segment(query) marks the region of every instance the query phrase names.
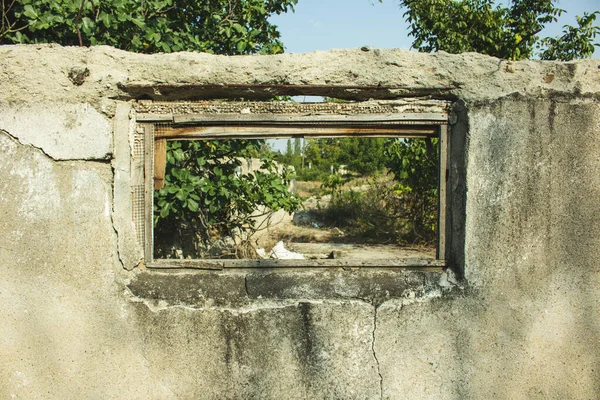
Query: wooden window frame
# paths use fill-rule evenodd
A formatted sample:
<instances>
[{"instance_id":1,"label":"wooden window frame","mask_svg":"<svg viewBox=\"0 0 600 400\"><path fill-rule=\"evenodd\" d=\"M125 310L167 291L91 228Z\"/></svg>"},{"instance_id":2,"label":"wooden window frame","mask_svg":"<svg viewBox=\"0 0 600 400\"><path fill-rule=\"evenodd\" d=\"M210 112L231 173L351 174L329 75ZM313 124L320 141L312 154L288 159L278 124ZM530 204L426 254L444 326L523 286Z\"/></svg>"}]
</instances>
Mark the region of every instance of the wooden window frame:
<instances>
[{"instance_id":1,"label":"wooden window frame","mask_svg":"<svg viewBox=\"0 0 600 400\"><path fill-rule=\"evenodd\" d=\"M433 113L410 113L345 115L331 114L326 115L236 114L138 114L135 119L144 132L144 203L144 253L146 267L161 269L198 269L217 270L247 268L403 268L440 269L446 266L447 250L447 192L449 144L448 116L445 112ZM336 137L367 137L438 138L439 164L438 209L438 239L435 259L419 258L387 259L366 260L362 259L306 259L302 260L252 259L202 259L182 260L153 258L153 195L155 184L159 186L164 178L164 170L166 163L166 140L185 140L305 138L332 138ZM169 128L155 135L156 124L169 124Z\"/></svg>"}]
</instances>

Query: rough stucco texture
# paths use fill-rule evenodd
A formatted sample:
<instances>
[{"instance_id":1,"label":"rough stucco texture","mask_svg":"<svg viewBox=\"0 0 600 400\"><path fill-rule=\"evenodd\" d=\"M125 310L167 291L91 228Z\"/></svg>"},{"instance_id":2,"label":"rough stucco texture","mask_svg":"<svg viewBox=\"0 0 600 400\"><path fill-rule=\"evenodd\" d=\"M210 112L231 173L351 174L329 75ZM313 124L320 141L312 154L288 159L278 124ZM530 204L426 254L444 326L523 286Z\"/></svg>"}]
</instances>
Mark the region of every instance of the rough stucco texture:
<instances>
[{"instance_id":1,"label":"rough stucco texture","mask_svg":"<svg viewBox=\"0 0 600 400\"><path fill-rule=\"evenodd\" d=\"M600 188L600 60L573 63L527 62L513 64L480 55L417 54L396 50L344 51L268 57L218 57L201 54L135 55L107 48L81 49L52 46L0 46L0 259L0 398L99 399L588 399L600 398ZM188 272L158 273L139 268L124 270L115 223L131 205L119 204L127 200L126 140L114 140L113 118L117 105L132 99L128 84L154 85L275 83L292 84L385 85L412 87L400 94L430 94L459 102L461 110L451 132L465 148L454 148L450 184L465 209L451 212L465 238L451 248L460 265L453 265L459 283L449 274L337 272L302 278L291 272L279 276L241 271L235 274ZM67 76L71 68L85 66L91 73L81 85L74 85ZM178 296L177 285L187 290Z\"/></svg>"},{"instance_id":2,"label":"rough stucco texture","mask_svg":"<svg viewBox=\"0 0 600 400\"><path fill-rule=\"evenodd\" d=\"M0 398L76 398L81 396L91 398L133 398L150 390L128 386L131 379L139 379L144 363L141 351L131 340L133 333L128 326L126 309L120 299L122 290L116 283L116 275L120 272L116 263L114 235L111 223L111 164L76 161L55 162L38 150L21 144L0 131L1 173L3 177L0 193L1 234L0 239L0 320Z\"/></svg>"},{"instance_id":3,"label":"rough stucco texture","mask_svg":"<svg viewBox=\"0 0 600 400\"><path fill-rule=\"evenodd\" d=\"M410 398L476 398L531 399L598 398L600 391L600 360L598 352L600 341L600 258L597 249L600 238L600 178L597 173L600 169L599 145L600 107L596 100L560 99L531 99L515 96L489 103L473 105L469 113L470 132L469 137L465 258L465 276L471 291L463 297L447 301L439 300L399 309L387 303L380 307L377 348L385 382L391 382L387 394L393 399L403 392Z\"/></svg>"},{"instance_id":4,"label":"rough stucco texture","mask_svg":"<svg viewBox=\"0 0 600 400\"><path fill-rule=\"evenodd\" d=\"M0 108L0 128L19 138L20 143L28 144L41 149L50 157L56 160L83 159L110 159L111 149L111 126L104 116L88 104L69 105L43 104L35 104L26 108L14 108L4 107Z\"/></svg>"}]
</instances>

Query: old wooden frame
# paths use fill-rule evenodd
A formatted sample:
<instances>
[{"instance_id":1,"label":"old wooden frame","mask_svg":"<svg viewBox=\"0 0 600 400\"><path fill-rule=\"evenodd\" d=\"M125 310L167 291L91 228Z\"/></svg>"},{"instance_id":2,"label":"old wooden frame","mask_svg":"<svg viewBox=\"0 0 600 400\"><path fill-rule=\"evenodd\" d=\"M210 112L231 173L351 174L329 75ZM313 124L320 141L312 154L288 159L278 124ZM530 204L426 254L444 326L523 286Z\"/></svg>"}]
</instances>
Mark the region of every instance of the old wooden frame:
<instances>
[{"instance_id":1,"label":"old wooden frame","mask_svg":"<svg viewBox=\"0 0 600 400\"><path fill-rule=\"evenodd\" d=\"M447 189L449 144L449 133L446 113L399 113L395 114L333 115L295 115L262 114L258 115L196 114L175 115L171 114L139 114L136 122L143 124L145 135L145 181L146 239L144 249L147 268L177 269L186 268L216 270L235 268L372 268L445 268L446 246ZM415 258L370 260L358 259L255 260L247 259L205 259L191 260L153 259L153 241L152 216L154 187L162 185L166 160L166 140L232 139L237 138L299 138L353 137L437 137L439 153L438 236L436 259ZM169 124L168 128L156 133L155 124Z\"/></svg>"}]
</instances>

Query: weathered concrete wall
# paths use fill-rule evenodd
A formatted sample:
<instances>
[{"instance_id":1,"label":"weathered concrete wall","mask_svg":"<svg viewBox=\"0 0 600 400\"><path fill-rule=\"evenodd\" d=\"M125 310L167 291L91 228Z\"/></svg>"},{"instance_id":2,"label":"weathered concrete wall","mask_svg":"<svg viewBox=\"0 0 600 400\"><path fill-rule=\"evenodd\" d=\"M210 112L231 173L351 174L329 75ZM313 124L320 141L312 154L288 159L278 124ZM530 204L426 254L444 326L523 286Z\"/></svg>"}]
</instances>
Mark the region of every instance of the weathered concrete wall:
<instances>
[{"instance_id":1,"label":"weathered concrete wall","mask_svg":"<svg viewBox=\"0 0 600 400\"><path fill-rule=\"evenodd\" d=\"M479 55L417 54L398 50L340 51L294 55L226 58L201 54L134 55L104 47L85 49L50 46L0 46L0 216L0 398L219 399L223 398L438 399L599 398L600 394L600 155L600 60L569 63L533 62L510 63ZM164 99L205 98L245 92L245 84L267 84L258 97L283 90L294 92L361 98L429 95L457 101L451 120L453 155L450 180L452 272L371 271L283 272L266 271L157 273L137 266L140 250L131 239L133 229L124 216L131 210L127 182L130 138L114 134L114 114L127 115L132 95ZM90 71L83 83L69 78L72 69Z\"/></svg>"}]
</instances>

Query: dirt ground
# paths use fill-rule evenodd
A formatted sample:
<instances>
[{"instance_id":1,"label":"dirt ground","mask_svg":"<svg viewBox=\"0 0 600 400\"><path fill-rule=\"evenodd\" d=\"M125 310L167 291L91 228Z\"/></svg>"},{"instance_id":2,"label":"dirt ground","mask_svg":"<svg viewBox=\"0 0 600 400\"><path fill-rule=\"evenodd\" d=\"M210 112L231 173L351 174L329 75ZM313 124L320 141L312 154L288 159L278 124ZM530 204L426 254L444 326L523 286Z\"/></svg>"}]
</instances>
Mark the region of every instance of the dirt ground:
<instances>
[{"instance_id":1,"label":"dirt ground","mask_svg":"<svg viewBox=\"0 0 600 400\"><path fill-rule=\"evenodd\" d=\"M273 216L271 225L257 235L257 247L265 249L267 255L277 242L282 241L286 249L303 254L305 258L311 259L328 258L377 259L422 258L435 258L436 249L432 246L428 247L415 247L392 244L380 244L348 243L343 240L344 232L337 228L322 227L319 221L314 218L314 210L327 205L330 199L328 195L314 195L320 184L316 182L297 182L297 193L305 199L303 203L304 209L292 215L278 213Z\"/></svg>"}]
</instances>

